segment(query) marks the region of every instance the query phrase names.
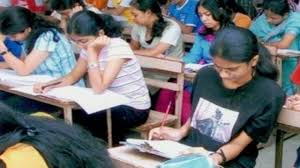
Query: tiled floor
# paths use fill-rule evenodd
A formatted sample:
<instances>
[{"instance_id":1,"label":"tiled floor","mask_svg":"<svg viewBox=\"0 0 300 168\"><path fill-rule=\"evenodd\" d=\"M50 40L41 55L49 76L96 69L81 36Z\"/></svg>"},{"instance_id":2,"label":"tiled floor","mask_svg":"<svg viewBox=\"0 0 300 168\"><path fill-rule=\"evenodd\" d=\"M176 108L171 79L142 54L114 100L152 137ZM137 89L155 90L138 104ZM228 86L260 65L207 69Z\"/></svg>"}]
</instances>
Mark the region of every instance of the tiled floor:
<instances>
[{"instance_id":1,"label":"tiled floor","mask_svg":"<svg viewBox=\"0 0 300 168\"><path fill-rule=\"evenodd\" d=\"M300 145L300 134L289 139L284 142L283 155L283 163L282 168L292 168L296 157L296 150ZM270 147L268 147L260 150L260 151L259 155L257 159L257 163L255 168L274 168L275 156L275 139L273 143Z\"/></svg>"}]
</instances>

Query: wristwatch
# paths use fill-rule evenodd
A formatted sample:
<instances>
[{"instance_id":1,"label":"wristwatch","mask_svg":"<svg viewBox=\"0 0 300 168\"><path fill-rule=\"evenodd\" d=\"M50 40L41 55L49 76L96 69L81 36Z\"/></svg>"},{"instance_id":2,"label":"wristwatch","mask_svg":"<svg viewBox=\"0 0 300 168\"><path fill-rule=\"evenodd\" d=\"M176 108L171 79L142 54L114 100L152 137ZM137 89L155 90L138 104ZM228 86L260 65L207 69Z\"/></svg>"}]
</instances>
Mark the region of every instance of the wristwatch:
<instances>
[{"instance_id":1,"label":"wristwatch","mask_svg":"<svg viewBox=\"0 0 300 168\"><path fill-rule=\"evenodd\" d=\"M89 62L87 66L88 70L98 68L99 66L98 62L91 62L90 64Z\"/></svg>"}]
</instances>

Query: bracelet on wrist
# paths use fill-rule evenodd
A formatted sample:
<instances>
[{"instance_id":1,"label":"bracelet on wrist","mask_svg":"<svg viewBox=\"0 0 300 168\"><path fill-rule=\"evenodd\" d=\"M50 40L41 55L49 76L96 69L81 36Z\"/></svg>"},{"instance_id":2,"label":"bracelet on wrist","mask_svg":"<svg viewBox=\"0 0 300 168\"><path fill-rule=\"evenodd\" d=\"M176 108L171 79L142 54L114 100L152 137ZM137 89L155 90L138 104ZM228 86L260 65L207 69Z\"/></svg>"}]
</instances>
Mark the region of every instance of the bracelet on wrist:
<instances>
[{"instance_id":1,"label":"bracelet on wrist","mask_svg":"<svg viewBox=\"0 0 300 168\"><path fill-rule=\"evenodd\" d=\"M99 68L99 66L98 62L90 62L92 63L88 63L87 68L89 70L97 68Z\"/></svg>"},{"instance_id":2,"label":"bracelet on wrist","mask_svg":"<svg viewBox=\"0 0 300 168\"><path fill-rule=\"evenodd\" d=\"M227 160L227 159L222 149L220 149L215 153L220 155L222 159L222 163L226 162Z\"/></svg>"}]
</instances>

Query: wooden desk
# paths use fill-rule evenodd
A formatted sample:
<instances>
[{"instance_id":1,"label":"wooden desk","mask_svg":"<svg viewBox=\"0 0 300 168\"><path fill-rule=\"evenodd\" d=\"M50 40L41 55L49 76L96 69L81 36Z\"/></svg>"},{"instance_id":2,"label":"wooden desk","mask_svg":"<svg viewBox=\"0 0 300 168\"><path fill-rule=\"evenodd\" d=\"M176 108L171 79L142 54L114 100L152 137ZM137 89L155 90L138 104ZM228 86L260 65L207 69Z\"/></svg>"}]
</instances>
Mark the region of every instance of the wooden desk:
<instances>
[{"instance_id":1,"label":"wooden desk","mask_svg":"<svg viewBox=\"0 0 300 168\"><path fill-rule=\"evenodd\" d=\"M295 133L299 134L300 132L300 112L298 112L291 110L287 109L283 109L280 114L278 118L278 125L276 137L276 144L275 163L275 168L282 168L283 147L284 141L284 135L287 133ZM296 152L296 147L295 150Z\"/></svg>"},{"instance_id":2,"label":"wooden desk","mask_svg":"<svg viewBox=\"0 0 300 168\"><path fill-rule=\"evenodd\" d=\"M154 155L146 153L140 152L136 149L126 146L122 146L118 147L112 148L108 150L111 158L112 158L113 162L114 163L116 168L156 168L163 162L167 160L167 159Z\"/></svg>"},{"instance_id":3,"label":"wooden desk","mask_svg":"<svg viewBox=\"0 0 300 168\"><path fill-rule=\"evenodd\" d=\"M4 91L5 92L10 93L23 97L34 100L40 102L52 105L63 109L65 123L71 124L73 123L72 116L72 110L75 109L81 109L81 107L76 103L72 101L65 100L59 99L53 97L49 97L41 95L37 96L32 95L17 91L11 90L9 89L13 88L9 85L4 83L0 83L0 91ZM112 126L111 113L110 109L107 109L107 119L108 139L108 146L111 147L112 147Z\"/></svg>"}]
</instances>

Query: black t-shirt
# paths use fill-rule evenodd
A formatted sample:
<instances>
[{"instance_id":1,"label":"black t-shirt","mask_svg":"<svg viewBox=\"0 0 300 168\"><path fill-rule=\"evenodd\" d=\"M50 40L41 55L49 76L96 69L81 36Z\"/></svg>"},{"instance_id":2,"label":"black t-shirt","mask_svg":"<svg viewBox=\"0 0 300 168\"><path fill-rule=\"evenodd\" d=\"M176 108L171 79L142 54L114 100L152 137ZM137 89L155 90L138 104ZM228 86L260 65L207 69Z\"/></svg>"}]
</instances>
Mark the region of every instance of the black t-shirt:
<instances>
[{"instance_id":1,"label":"black t-shirt","mask_svg":"<svg viewBox=\"0 0 300 168\"><path fill-rule=\"evenodd\" d=\"M228 89L223 86L222 81L218 74L213 67L206 67L199 71L194 81L192 96L193 115L191 125L192 128L189 134L184 141L187 144L193 146L201 146L211 151L215 151L225 144L229 142L240 133L244 130L253 140L253 142L247 146L237 158L232 161L243 167L254 167L256 158L258 154L256 146L258 142L266 142L268 139L276 123L277 118L285 99L285 95L281 88L274 81L264 77L256 75L253 79L244 85L236 89Z\"/></svg>"}]
</instances>

